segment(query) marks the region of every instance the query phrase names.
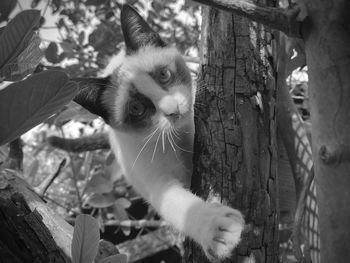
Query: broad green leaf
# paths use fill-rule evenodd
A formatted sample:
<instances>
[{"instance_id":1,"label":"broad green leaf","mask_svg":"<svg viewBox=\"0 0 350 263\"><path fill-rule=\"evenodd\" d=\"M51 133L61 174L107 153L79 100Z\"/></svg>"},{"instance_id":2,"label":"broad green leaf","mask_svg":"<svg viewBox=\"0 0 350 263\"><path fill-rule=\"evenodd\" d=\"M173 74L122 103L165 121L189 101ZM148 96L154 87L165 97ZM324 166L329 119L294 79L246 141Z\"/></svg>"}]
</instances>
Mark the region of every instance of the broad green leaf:
<instances>
[{"instance_id":1,"label":"broad green leaf","mask_svg":"<svg viewBox=\"0 0 350 263\"><path fill-rule=\"evenodd\" d=\"M119 255L115 255L107 257L98 262L99 263L127 263L127 256L123 254L117 254Z\"/></svg>"},{"instance_id":2,"label":"broad green leaf","mask_svg":"<svg viewBox=\"0 0 350 263\"><path fill-rule=\"evenodd\" d=\"M34 75L22 81L10 85L3 90L0 91L0 145L8 142L18 137L33 127L44 121L47 118L58 111L63 106L69 102L75 95L77 91L77 87L75 83L68 81L68 78L65 73L57 71L46 71L35 75Z\"/></svg>"},{"instance_id":3,"label":"broad green leaf","mask_svg":"<svg viewBox=\"0 0 350 263\"><path fill-rule=\"evenodd\" d=\"M115 203L113 207L113 212L115 219L121 221L128 220L129 218L128 214L123 206L117 203Z\"/></svg>"},{"instance_id":4,"label":"broad green leaf","mask_svg":"<svg viewBox=\"0 0 350 263\"><path fill-rule=\"evenodd\" d=\"M11 61L11 63L5 65L1 70L4 80L9 81L15 81L22 80L26 76L33 73L39 63L42 59L44 54L40 47L41 40L38 34L33 34L31 39L28 45L21 53L18 57Z\"/></svg>"},{"instance_id":5,"label":"broad green leaf","mask_svg":"<svg viewBox=\"0 0 350 263\"><path fill-rule=\"evenodd\" d=\"M56 43L51 41L45 52L45 56L48 61L55 64L61 62L60 58L58 54L58 47Z\"/></svg>"},{"instance_id":6,"label":"broad green leaf","mask_svg":"<svg viewBox=\"0 0 350 263\"><path fill-rule=\"evenodd\" d=\"M17 0L1 0L0 3L0 23L7 20L10 14L15 7L17 3Z\"/></svg>"},{"instance_id":7,"label":"broad green leaf","mask_svg":"<svg viewBox=\"0 0 350 263\"><path fill-rule=\"evenodd\" d=\"M116 204L117 203L122 206L122 207L126 209L130 207L131 205L131 203L128 199L124 198L119 198L116 200Z\"/></svg>"},{"instance_id":8,"label":"broad green leaf","mask_svg":"<svg viewBox=\"0 0 350 263\"><path fill-rule=\"evenodd\" d=\"M96 172L87 183L86 188L86 192L89 193L108 193L112 191L113 189L113 184L109 178L105 177L103 173L101 172Z\"/></svg>"},{"instance_id":9,"label":"broad green leaf","mask_svg":"<svg viewBox=\"0 0 350 263\"><path fill-rule=\"evenodd\" d=\"M113 207L113 212L115 219L121 221L128 220L129 218L127 211L125 209L120 203L116 202ZM131 231L130 227L126 227L122 226L121 229L125 236L129 236L131 232Z\"/></svg>"},{"instance_id":10,"label":"broad green leaf","mask_svg":"<svg viewBox=\"0 0 350 263\"><path fill-rule=\"evenodd\" d=\"M84 203L96 208L105 208L113 205L114 204L116 199L112 193L107 193L101 194L93 193L95 194L91 194Z\"/></svg>"},{"instance_id":11,"label":"broad green leaf","mask_svg":"<svg viewBox=\"0 0 350 263\"><path fill-rule=\"evenodd\" d=\"M27 46L31 39L35 29L39 26L40 18L40 10L25 10L18 14L15 18L10 21L0 36L0 70L6 65L11 63ZM0 71L0 76L2 75Z\"/></svg>"},{"instance_id":12,"label":"broad green leaf","mask_svg":"<svg viewBox=\"0 0 350 263\"><path fill-rule=\"evenodd\" d=\"M80 215L75 219L75 224L71 249L72 249L72 263L92 263L98 251L99 239L100 239L99 228L98 223L96 219L89 215Z\"/></svg>"}]
</instances>

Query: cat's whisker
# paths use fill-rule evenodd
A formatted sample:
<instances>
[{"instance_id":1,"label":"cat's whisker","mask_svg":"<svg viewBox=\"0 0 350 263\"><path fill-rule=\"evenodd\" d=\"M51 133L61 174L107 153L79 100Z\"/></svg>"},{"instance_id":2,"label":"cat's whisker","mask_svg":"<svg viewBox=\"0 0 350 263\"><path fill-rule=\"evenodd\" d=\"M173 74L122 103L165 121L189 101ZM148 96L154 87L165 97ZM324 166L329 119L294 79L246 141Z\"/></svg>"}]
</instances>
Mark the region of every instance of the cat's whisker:
<instances>
[{"instance_id":1,"label":"cat's whisker","mask_svg":"<svg viewBox=\"0 0 350 263\"><path fill-rule=\"evenodd\" d=\"M163 153L165 152L165 129L163 129L162 132L162 139Z\"/></svg>"},{"instance_id":2,"label":"cat's whisker","mask_svg":"<svg viewBox=\"0 0 350 263\"><path fill-rule=\"evenodd\" d=\"M176 150L173 144L168 131L167 130L167 134L168 140L175 153L176 153ZM170 133L171 135L171 131L170 129Z\"/></svg>"},{"instance_id":3,"label":"cat's whisker","mask_svg":"<svg viewBox=\"0 0 350 263\"><path fill-rule=\"evenodd\" d=\"M151 162L153 162L155 154L157 147L161 134L161 133L160 131L156 141L154 149L152 156Z\"/></svg>"},{"instance_id":4,"label":"cat's whisker","mask_svg":"<svg viewBox=\"0 0 350 263\"><path fill-rule=\"evenodd\" d=\"M193 151L190 151L183 148L178 145L177 145L175 141L173 141L174 145L179 149L184 152L193 153Z\"/></svg>"},{"instance_id":5,"label":"cat's whisker","mask_svg":"<svg viewBox=\"0 0 350 263\"><path fill-rule=\"evenodd\" d=\"M153 136L159 128L158 126L157 128L143 139L143 141L147 140L148 138Z\"/></svg>"},{"instance_id":6,"label":"cat's whisker","mask_svg":"<svg viewBox=\"0 0 350 263\"><path fill-rule=\"evenodd\" d=\"M172 134L179 140L181 140L178 130L174 127L172 127L171 137L172 135Z\"/></svg>"},{"instance_id":7,"label":"cat's whisker","mask_svg":"<svg viewBox=\"0 0 350 263\"><path fill-rule=\"evenodd\" d=\"M134 162L133 163L131 170L132 169L133 169L139 157L144 149L148 143L152 138L158 129L158 127L152 134L149 138L144 144L136 157Z\"/></svg>"},{"instance_id":8,"label":"cat's whisker","mask_svg":"<svg viewBox=\"0 0 350 263\"><path fill-rule=\"evenodd\" d=\"M172 140L172 144L173 142L172 147L173 145L174 144L176 144L173 136L173 132L171 130L170 135L170 139ZM174 151L176 152L175 148ZM176 153L175 152L175 154L176 154Z\"/></svg>"}]
</instances>

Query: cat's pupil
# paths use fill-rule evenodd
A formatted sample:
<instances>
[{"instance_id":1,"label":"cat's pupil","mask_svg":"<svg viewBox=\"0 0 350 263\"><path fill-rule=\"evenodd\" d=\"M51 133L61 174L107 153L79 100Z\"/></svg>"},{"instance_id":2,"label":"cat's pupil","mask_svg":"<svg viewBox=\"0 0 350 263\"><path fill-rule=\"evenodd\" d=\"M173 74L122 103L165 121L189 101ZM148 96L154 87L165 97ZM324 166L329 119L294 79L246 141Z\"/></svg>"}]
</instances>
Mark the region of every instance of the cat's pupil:
<instances>
[{"instance_id":1,"label":"cat's pupil","mask_svg":"<svg viewBox=\"0 0 350 263\"><path fill-rule=\"evenodd\" d=\"M146 112L146 108L142 103L135 101L131 101L129 104L129 113L134 116L140 117L141 116Z\"/></svg>"},{"instance_id":2,"label":"cat's pupil","mask_svg":"<svg viewBox=\"0 0 350 263\"><path fill-rule=\"evenodd\" d=\"M159 74L159 78L161 82L167 82L171 77L171 73L169 69L165 68L161 70Z\"/></svg>"}]
</instances>

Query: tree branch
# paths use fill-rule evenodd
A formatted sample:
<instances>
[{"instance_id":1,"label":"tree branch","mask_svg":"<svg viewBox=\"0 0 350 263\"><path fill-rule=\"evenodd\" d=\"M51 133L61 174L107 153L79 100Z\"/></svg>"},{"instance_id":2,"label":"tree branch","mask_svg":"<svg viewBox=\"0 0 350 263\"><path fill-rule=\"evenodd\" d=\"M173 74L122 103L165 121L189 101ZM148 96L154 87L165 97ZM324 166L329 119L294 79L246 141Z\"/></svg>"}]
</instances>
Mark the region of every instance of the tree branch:
<instances>
[{"instance_id":1,"label":"tree branch","mask_svg":"<svg viewBox=\"0 0 350 263\"><path fill-rule=\"evenodd\" d=\"M235 14L248 18L256 22L258 22L277 30L281 31L290 37L296 37L301 38L301 23L297 19L300 12L300 7L296 5L292 8L288 9L277 8L269 7L258 5L249 0L192 0L195 2L210 6L227 11L232 12Z\"/></svg>"},{"instance_id":2,"label":"tree branch","mask_svg":"<svg viewBox=\"0 0 350 263\"><path fill-rule=\"evenodd\" d=\"M105 225L107 225L112 226L110 225L117 226L133 228L141 228L145 227L152 228L156 228L169 226L170 225L166 222L162 220L147 220L144 219L140 220L125 220L121 221L117 220L110 220L105 223Z\"/></svg>"},{"instance_id":3,"label":"tree branch","mask_svg":"<svg viewBox=\"0 0 350 263\"><path fill-rule=\"evenodd\" d=\"M178 243L178 237L171 229L167 228L159 228L159 229L138 237L132 240L126 241L116 246L121 254L126 254L128 257L128 262L132 263L139 260L144 258L150 256L174 246Z\"/></svg>"},{"instance_id":4,"label":"tree branch","mask_svg":"<svg viewBox=\"0 0 350 263\"><path fill-rule=\"evenodd\" d=\"M58 169L57 170L54 174L51 175L46 178L45 179L39 186L35 187L35 191L37 192L39 196L43 198L47 190L53 182L60 174L62 169L65 165L66 163L66 159L63 159L59 165Z\"/></svg>"}]
</instances>

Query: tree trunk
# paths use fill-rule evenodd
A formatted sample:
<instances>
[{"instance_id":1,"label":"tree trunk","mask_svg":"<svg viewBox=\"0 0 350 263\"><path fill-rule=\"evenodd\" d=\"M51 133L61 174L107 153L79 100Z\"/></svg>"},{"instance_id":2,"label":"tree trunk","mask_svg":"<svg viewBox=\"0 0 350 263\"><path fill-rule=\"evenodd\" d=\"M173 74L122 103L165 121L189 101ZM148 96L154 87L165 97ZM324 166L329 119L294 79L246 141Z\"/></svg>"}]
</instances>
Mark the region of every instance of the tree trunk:
<instances>
[{"instance_id":1,"label":"tree trunk","mask_svg":"<svg viewBox=\"0 0 350 263\"><path fill-rule=\"evenodd\" d=\"M350 178L349 174L350 168L350 103L350 18L349 14L350 2L343 0L330 0L326 1L314 0L312 1L305 1L308 15L303 25L303 35L305 42L306 55L309 72L309 81L310 108L312 124L312 140L319 209L321 236L321 262L327 263L332 262L348 262L350 257L349 243L350 239Z\"/></svg>"},{"instance_id":2,"label":"tree trunk","mask_svg":"<svg viewBox=\"0 0 350 263\"><path fill-rule=\"evenodd\" d=\"M224 262L243 262L247 257L254 258L256 262L278 262L278 207L276 171L277 156L276 151L275 98L275 84L272 70L267 60L268 55L266 43L270 40L268 31L260 25L229 13L210 8L203 7L201 63L201 74L198 81L195 116L196 132L194 150L194 173L192 179L192 190L200 196L209 201L217 199L243 212L246 222L250 229L244 236L240 245L230 260ZM198 247L188 240L184 262L208 262Z\"/></svg>"}]
</instances>

